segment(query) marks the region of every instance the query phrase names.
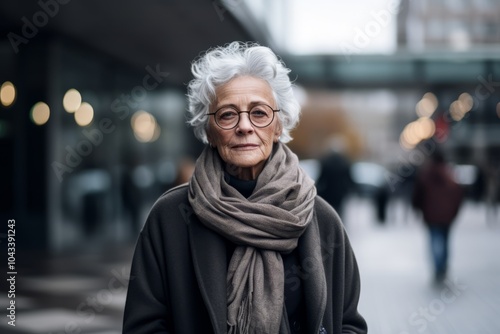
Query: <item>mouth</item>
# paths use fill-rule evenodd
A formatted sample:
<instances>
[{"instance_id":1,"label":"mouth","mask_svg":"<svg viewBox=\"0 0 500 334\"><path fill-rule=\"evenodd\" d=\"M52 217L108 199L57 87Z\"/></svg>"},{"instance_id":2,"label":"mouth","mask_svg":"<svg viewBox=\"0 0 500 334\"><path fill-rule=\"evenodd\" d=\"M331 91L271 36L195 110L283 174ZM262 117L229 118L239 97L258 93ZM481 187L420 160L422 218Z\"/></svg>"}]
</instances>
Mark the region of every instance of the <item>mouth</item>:
<instances>
[{"instance_id":1,"label":"mouth","mask_svg":"<svg viewBox=\"0 0 500 334\"><path fill-rule=\"evenodd\" d=\"M232 147L233 149L246 150L254 149L258 147L258 145L257 144L253 144L247 143L248 144L243 144L233 145Z\"/></svg>"}]
</instances>

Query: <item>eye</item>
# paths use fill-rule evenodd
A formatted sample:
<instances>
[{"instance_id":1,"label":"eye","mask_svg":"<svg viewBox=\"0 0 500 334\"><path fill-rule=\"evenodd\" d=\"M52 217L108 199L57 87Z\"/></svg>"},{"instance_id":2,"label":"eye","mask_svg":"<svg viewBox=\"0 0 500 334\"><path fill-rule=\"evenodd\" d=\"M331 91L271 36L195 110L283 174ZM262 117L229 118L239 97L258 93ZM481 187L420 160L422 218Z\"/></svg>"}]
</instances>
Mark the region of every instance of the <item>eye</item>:
<instances>
[{"instance_id":1,"label":"eye","mask_svg":"<svg viewBox=\"0 0 500 334\"><path fill-rule=\"evenodd\" d=\"M217 112L219 120L232 120L238 117L238 113L235 110L231 109L222 109Z\"/></svg>"},{"instance_id":2,"label":"eye","mask_svg":"<svg viewBox=\"0 0 500 334\"><path fill-rule=\"evenodd\" d=\"M265 107L259 107L261 106L254 108L251 112L251 116L254 118L265 118L269 116L269 112L267 111L266 111Z\"/></svg>"}]
</instances>

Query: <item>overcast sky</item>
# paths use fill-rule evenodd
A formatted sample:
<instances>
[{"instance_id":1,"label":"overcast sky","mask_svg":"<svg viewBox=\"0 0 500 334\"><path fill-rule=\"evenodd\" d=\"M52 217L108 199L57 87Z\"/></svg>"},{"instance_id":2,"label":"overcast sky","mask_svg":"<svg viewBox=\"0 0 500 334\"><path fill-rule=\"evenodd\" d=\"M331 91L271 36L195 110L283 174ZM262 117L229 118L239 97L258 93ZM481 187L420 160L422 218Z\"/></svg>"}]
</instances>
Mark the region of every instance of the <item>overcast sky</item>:
<instances>
[{"instance_id":1,"label":"overcast sky","mask_svg":"<svg viewBox=\"0 0 500 334\"><path fill-rule=\"evenodd\" d=\"M399 0L344 0L340 1L324 0L290 0L285 3L287 13L282 26L285 30L284 38L285 46L290 52L298 54L337 53L390 53L396 49L396 18Z\"/></svg>"}]
</instances>

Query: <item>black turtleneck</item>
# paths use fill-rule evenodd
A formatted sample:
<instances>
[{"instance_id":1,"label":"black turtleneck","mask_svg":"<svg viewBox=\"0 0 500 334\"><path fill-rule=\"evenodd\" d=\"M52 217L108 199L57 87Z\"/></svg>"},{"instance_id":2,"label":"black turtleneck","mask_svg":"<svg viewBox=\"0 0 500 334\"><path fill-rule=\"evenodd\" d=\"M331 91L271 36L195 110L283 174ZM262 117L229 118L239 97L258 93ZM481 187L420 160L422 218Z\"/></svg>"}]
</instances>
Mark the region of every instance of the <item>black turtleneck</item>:
<instances>
[{"instance_id":1,"label":"black turtleneck","mask_svg":"<svg viewBox=\"0 0 500 334\"><path fill-rule=\"evenodd\" d=\"M284 290L285 296L285 303L290 325L291 333L301 333L305 324L305 313L303 309L302 282L300 275L302 271L299 261L297 249L288 254L282 254L283 264L284 264L285 284ZM230 175L226 173L225 178L226 182L237 190L247 199L254 191L257 181L255 180L242 180ZM228 262L230 260L236 246L233 242L227 241Z\"/></svg>"},{"instance_id":2,"label":"black turtleneck","mask_svg":"<svg viewBox=\"0 0 500 334\"><path fill-rule=\"evenodd\" d=\"M237 190L246 198L248 198L253 192L256 186L257 180L245 180L239 179L227 173L225 173L225 178L226 182Z\"/></svg>"}]
</instances>

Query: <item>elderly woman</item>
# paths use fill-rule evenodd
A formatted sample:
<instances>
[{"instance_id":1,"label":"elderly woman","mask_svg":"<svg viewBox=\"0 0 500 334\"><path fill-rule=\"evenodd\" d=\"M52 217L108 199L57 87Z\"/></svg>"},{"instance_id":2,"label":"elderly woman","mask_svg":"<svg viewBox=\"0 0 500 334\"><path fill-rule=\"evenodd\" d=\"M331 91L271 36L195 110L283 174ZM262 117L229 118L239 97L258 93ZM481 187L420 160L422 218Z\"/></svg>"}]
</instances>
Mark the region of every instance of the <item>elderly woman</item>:
<instances>
[{"instance_id":1,"label":"elderly woman","mask_svg":"<svg viewBox=\"0 0 500 334\"><path fill-rule=\"evenodd\" d=\"M124 317L124 333L347 333L366 333L366 323L357 310L360 288L359 274L353 251L337 214L324 200L317 196L314 183L299 166L298 157L284 144L291 140L290 130L298 123L300 108L294 96L287 68L268 47L235 42L210 50L192 64L193 78L188 87L190 123L197 137L207 145L198 159L190 182L170 190L163 194L154 205L138 240L132 266Z\"/></svg>"}]
</instances>

